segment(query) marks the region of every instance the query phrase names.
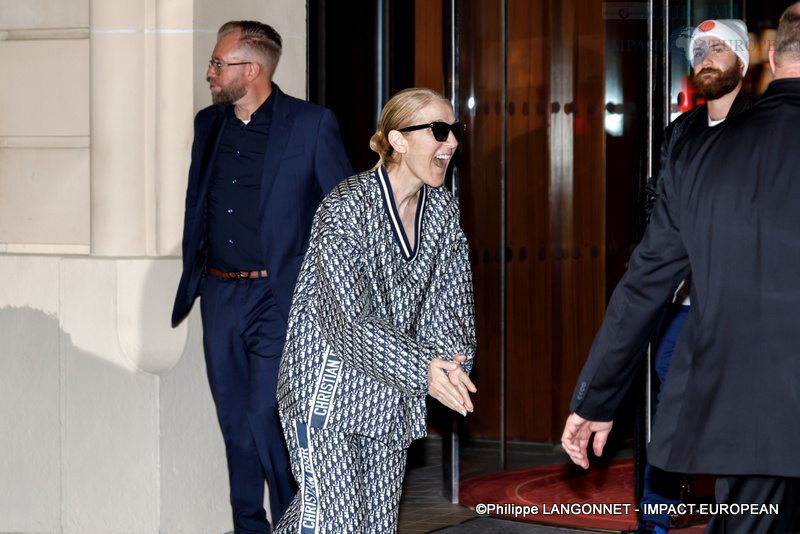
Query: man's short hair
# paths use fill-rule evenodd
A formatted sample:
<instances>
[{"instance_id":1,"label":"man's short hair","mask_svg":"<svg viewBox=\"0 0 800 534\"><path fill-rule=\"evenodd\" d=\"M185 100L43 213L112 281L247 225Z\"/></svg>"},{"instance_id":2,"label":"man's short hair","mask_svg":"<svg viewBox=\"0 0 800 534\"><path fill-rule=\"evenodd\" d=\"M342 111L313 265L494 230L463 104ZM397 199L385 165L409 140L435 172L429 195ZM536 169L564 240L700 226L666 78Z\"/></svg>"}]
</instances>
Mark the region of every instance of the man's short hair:
<instances>
[{"instance_id":1,"label":"man's short hair","mask_svg":"<svg viewBox=\"0 0 800 534\"><path fill-rule=\"evenodd\" d=\"M776 36L774 56L774 62L777 67L784 67L790 64L800 64L800 2L796 2L784 11L780 19Z\"/></svg>"},{"instance_id":2,"label":"man's short hair","mask_svg":"<svg viewBox=\"0 0 800 534\"><path fill-rule=\"evenodd\" d=\"M241 33L239 43L241 48L256 55L261 65L267 70L270 78L275 71L282 52L282 40L280 35L275 29L268 25L257 21L229 21L221 26L217 35L217 41L228 33L237 32Z\"/></svg>"}]
</instances>

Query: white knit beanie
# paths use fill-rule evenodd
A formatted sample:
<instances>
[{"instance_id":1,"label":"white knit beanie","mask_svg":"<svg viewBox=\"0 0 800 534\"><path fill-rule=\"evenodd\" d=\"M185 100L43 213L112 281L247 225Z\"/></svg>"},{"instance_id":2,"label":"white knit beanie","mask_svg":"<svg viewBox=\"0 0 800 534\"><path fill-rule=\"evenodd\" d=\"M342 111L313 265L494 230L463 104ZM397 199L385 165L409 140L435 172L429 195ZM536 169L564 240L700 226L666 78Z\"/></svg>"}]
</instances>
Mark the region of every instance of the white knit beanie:
<instances>
[{"instance_id":1,"label":"white knit beanie","mask_svg":"<svg viewBox=\"0 0 800 534\"><path fill-rule=\"evenodd\" d=\"M723 41L741 60L743 64L742 77L746 74L749 63L749 53L748 46L749 42L746 25L742 20L736 19L721 19L717 20L708 20L703 22L694 30L690 39L690 48L689 53L690 61L693 61L694 55L695 43L697 39L708 36L713 36Z\"/></svg>"}]
</instances>

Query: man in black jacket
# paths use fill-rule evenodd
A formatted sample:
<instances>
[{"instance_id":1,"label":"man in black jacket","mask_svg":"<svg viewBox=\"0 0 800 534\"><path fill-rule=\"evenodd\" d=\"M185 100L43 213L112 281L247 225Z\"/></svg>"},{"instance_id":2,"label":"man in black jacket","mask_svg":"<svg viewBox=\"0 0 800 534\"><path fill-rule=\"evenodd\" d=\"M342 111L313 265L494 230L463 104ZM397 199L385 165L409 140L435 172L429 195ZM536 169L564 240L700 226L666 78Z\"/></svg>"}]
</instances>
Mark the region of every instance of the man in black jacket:
<instances>
[{"instance_id":1,"label":"man in black jacket","mask_svg":"<svg viewBox=\"0 0 800 534\"><path fill-rule=\"evenodd\" d=\"M740 19L706 20L694 30L690 42L693 70L692 81L699 94L707 102L681 115L667 127L661 147L659 172L648 188L655 198L661 173L665 170L668 157L678 140L689 132L696 132L719 125L728 117L732 117L752 107L753 99L741 92L743 78L747 71L749 60L747 27ZM683 474L665 472L648 463L645 468L643 494L640 506L642 521L634 532L641 534L653 533L662 534L669 530L669 505L678 504L683 480ZM660 390L664 383L677 339L689 310L690 299L691 275L687 275L664 310L655 335L654 365Z\"/></svg>"},{"instance_id":2,"label":"man in black jacket","mask_svg":"<svg viewBox=\"0 0 800 534\"><path fill-rule=\"evenodd\" d=\"M630 267L613 294L608 311L577 384L561 442L574 462L588 469L587 446L594 432L594 453L601 454L611 428L613 416L633 378L664 301L690 269L693 273L692 306L673 356L654 427L648 458L652 464L667 471L717 474L716 505L708 510L715 514L706 532L744 533L797 531L800 526L800 424L800 290L797 283L800 270L800 127L800 3L792 4L781 17L774 49L768 54L775 79L754 109L727 120L724 126L686 135L674 147L662 177L649 228L630 260Z\"/></svg>"}]
</instances>

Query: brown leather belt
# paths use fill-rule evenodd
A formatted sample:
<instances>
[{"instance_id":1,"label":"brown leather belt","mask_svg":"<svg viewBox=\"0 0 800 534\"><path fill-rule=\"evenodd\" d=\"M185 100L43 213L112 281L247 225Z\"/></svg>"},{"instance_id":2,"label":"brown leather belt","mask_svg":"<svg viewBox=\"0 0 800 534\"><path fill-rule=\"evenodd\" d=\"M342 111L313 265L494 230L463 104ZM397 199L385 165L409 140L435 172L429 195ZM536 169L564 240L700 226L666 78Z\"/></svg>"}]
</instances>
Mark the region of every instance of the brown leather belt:
<instances>
[{"instance_id":1,"label":"brown leather belt","mask_svg":"<svg viewBox=\"0 0 800 534\"><path fill-rule=\"evenodd\" d=\"M208 267L207 271L210 275L224 278L239 279L264 278L268 276L266 270L256 271L223 272L212 267Z\"/></svg>"}]
</instances>

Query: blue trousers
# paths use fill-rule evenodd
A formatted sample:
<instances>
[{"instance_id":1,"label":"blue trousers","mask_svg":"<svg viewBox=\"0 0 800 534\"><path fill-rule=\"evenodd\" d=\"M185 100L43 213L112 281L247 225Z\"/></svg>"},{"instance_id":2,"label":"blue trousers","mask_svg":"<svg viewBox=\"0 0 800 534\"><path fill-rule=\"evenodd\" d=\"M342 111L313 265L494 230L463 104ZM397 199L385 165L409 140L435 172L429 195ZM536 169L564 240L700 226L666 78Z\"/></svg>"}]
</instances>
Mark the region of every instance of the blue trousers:
<instances>
[{"instance_id":1,"label":"blue trousers","mask_svg":"<svg viewBox=\"0 0 800 534\"><path fill-rule=\"evenodd\" d=\"M202 287L201 312L204 331L204 347L208 378L226 448L234 529L236 533L270 533L270 527L264 508L264 479L268 484L272 517L275 525L289 505L295 494L290 463L279 420L276 395L278 370L283 348L287 326L272 294L268 279L226 279L209 276Z\"/></svg>"},{"instance_id":2,"label":"blue trousers","mask_svg":"<svg viewBox=\"0 0 800 534\"><path fill-rule=\"evenodd\" d=\"M672 354L678 337L690 307L685 305L672 305L665 308L656 331L654 365L660 387L656 399L660 401L660 394L666 379ZM679 502L681 486L683 482L683 475L663 471L649 464L645 466L643 495L641 503L665 504L675 504ZM645 514L642 519L657 522L665 527L669 527L669 514Z\"/></svg>"}]
</instances>

